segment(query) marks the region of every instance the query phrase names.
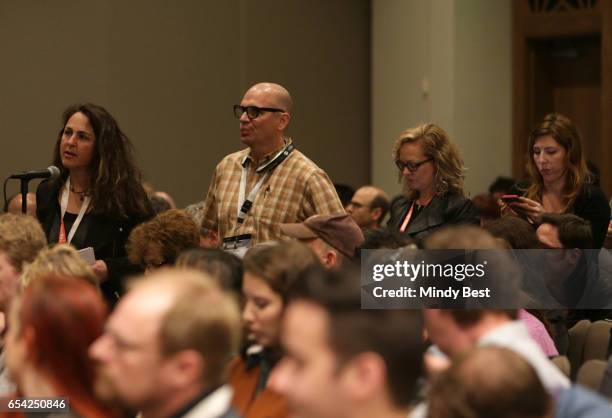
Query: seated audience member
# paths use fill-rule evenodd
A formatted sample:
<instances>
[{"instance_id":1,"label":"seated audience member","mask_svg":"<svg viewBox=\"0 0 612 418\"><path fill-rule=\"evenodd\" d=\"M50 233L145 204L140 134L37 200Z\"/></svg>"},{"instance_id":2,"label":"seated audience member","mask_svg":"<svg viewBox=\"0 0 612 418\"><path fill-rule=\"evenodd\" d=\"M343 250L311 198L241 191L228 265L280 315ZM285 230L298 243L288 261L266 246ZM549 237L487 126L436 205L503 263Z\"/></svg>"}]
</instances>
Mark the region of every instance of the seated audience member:
<instances>
[{"instance_id":1,"label":"seated audience member","mask_svg":"<svg viewBox=\"0 0 612 418\"><path fill-rule=\"evenodd\" d=\"M546 389L552 394L556 394L570 385L569 379L549 360L542 350L530 336L524 323L517 319L517 311L487 310L451 310L425 309L424 314L426 331L429 338L442 352L452 358L476 346L498 346L507 348L520 355L533 366Z\"/></svg>"},{"instance_id":2,"label":"seated audience member","mask_svg":"<svg viewBox=\"0 0 612 418\"><path fill-rule=\"evenodd\" d=\"M364 231L364 241L360 247L359 250L368 249L396 249L411 246L416 249L417 248L413 240L408 236L397 231L386 228L384 229L380 229Z\"/></svg>"},{"instance_id":3,"label":"seated audience member","mask_svg":"<svg viewBox=\"0 0 612 418\"><path fill-rule=\"evenodd\" d=\"M537 249L540 245L536 233L530 224L524 219L517 217L508 216L492 221L484 228L495 237L502 239L509 244L511 249ZM550 312L541 312L534 310L528 310L520 309L518 313L519 319L525 323L531 337L537 342L548 357L552 357L559 354L555 341L553 341L553 336L557 338L563 338L559 332L563 332L554 320L554 334L550 328L553 324L549 320L557 315L549 316ZM565 346L560 340L560 345Z\"/></svg>"},{"instance_id":4,"label":"seated audience member","mask_svg":"<svg viewBox=\"0 0 612 418\"><path fill-rule=\"evenodd\" d=\"M305 245L295 241L270 245L260 245L250 248L243 259L244 269L243 291L244 303L242 315L248 341L252 345L238 358L231 363L229 381L235 390L233 404L239 413L246 418L274 418L287 417L285 398L266 386L269 375L280 358L279 338L281 318L286 304L287 290L302 271L311 266L319 264L316 255Z\"/></svg>"},{"instance_id":5,"label":"seated audience member","mask_svg":"<svg viewBox=\"0 0 612 418\"><path fill-rule=\"evenodd\" d=\"M161 191L154 191L152 195L155 197L163 200L166 201L170 209L176 209L177 207L174 200L167 192Z\"/></svg>"},{"instance_id":6,"label":"seated audience member","mask_svg":"<svg viewBox=\"0 0 612 418\"><path fill-rule=\"evenodd\" d=\"M9 304L18 289L18 278L23 271L27 264L32 262L47 243L44 232L36 219L24 215L6 214L0 215L0 313L6 314Z\"/></svg>"},{"instance_id":7,"label":"seated audience member","mask_svg":"<svg viewBox=\"0 0 612 418\"><path fill-rule=\"evenodd\" d=\"M364 237L362 231L351 217L347 214L335 214L333 215L316 215L312 216L301 223L289 224L281 224L280 227L282 232L287 236L298 239L310 247L320 259L322 265L327 268L339 268L348 261L356 259L356 250L364 242Z\"/></svg>"},{"instance_id":8,"label":"seated audience member","mask_svg":"<svg viewBox=\"0 0 612 418\"><path fill-rule=\"evenodd\" d=\"M484 230L466 226L455 227L438 232L426 241L427 249L503 249L500 243L491 241L491 235L509 244L511 249L531 249L539 246L536 234L527 221L514 217L504 217L490 223ZM565 351L567 331L563 318L559 318L560 311L553 311L539 312L535 310L526 311L521 308L518 312L519 319L525 324L530 335L541 348L548 357L558 355L560 346ZM536 261L541 263L540 258Z\"/></svg>"},{"instance_id":9,"label":"seated audience member","mask_svg":"<svg viewBox=\"0 0 612 418\"><path fill-rule=\"evenodd\" d=\"M427 418L549 418L553 407L551 398L543 386L535 371L527 361L513 351L500 347L481 347L467 352L457 357L449 368L435 378L427 396L429 413Z\"/></svg>"},{"instance_id":10,"label":"seated audience member","mask_svg":"<svg viewBox=\"0 0 612 418\"><path fill-rule=\"evenodd\" d=\"M580 136L576 127L568 117L555 113L551 113L538 123L529 136L528 151L531 157L527 161L527 169L530 179L528 183L518 184L512 193L522 195L518 201L507 204L501 203L502 214L521 216L538 226L541 222L541 218L544 213L570 213L590 222L593 244L590 248L602 248L610 218L610 207L601 189L594 184L594 179L588 169L582 149Z\"/></svg>"},{"instance_id":11,"label":"seated audience member","mask_svg":"<svg viewBox=\"0 0 612 418\"><path fill-rule=\"evenodd\" d=\"M543 214L541 217L541 222L536 231L537 237L539 241L545 248L558 249L564 248L569 249L585 249L592 248L592 237L591 228L589 222L575 215L569 214Z\"/></svg>"},{"instance_id":12,"label":"seated audience member","mask_svg":"<svg viewBox=\"0 0 612 418\"><path fill-rule=\"evenodd\" d=\"M159 196L155 194L148 196L154 214L158 214L166 211L172 209L172 207L168 201L162 197Z\"/></svg>"},{"instance_id":13,"label":"seated audience member","mask_svg":"<svg viewBox=\"0 0 612 418\"><path fill-rule=\"evenodd\" d=\"M190 216L180 210L172 209L157 215L152 219L136 227L129 236L126 248L130 262L139 265L147 272L165 265L172 265L182 251L199 246L199 234L197 226Z\"/></svg>"},{"instance_id":14,"label":"seated audience member","mask_svg":"<svg viewBox=\"0 0 612 418\"><path fill-rule=\"evenodd\" d=\"M196 248L183 251L176 260L175 265L180 268L192 268L204 272L210 276L225 290L231 291L237 294L241 293L243 272L242 260L235 255L217 248Z\"/></svg>"},{"instance_id":15,"label":"seated audience member","mask_svg":"<svg viewBox=\"0 0 612 418\"><path fill-rule=\"evenodd\" d=\"M422 338L422 318L417 310L361 310L361 290L358 272L315 271L301 278L292 288L288 305L283 321L281 338L285 355L271 376L270 387L286 396L290 409L296 416L312 418L349 418L366 417L405 418L409 412L417 389L417 381L421 375L424 346Z\"/></svg>"},{"instance_id":16,"label":"seated audience member","mask_svg":"<svg viewBox=\"0 0 612 418\"><path fill-rule=\"evenodd\" d=\"M425 327L429 338L444 353L452 358L476 346L487 345L501 346L510 349L523 356L535 369L547 390L555 395L560 390L569 386L569 380L547 357L540 347L531 337L524 322L518 320L518 312L514 310L483 309L479 310L459 309L444 310L440 309L424 309ZM425 248L430 250L453 249L499 249L498 244L490 234L481 229L469 226L459 226L435 232L425 240Z\"/></svg>"},{"instance_id":17,"label":"seated audience member","mask_svg":"<svg viewBox=\"0 0 612 418\"><path fill-rule=\"evenodd\" d=\"M95 398L93 387L95 371L94 363L88 358L88 347L102 333L107 312L106 306L101 294L90 285L79 279L55 275L51 275L38 278L26 287L11 306L10 324L6 341L6 364L10 374L17 385L20 396L31 397L69 397L70 416L89 417L107 417L114 415Z\"/></svg>"},{"instance_id":18,"label":"seated audience member","mask_svg":"<svg viewBox=\"0 0 612 418\"><path fill-rule=\"evenodd\" d=\"M174 200L167 192L155 190L152 184L148 182L144 182L142 185L150 201L155 215L169 209L176 209L177 207Z\"/></svg>"},{"instance_id":19,"label":"seated audience member","mask_svg":"<svg viewBox=\"0 0 612 418\"><path fill-rule=\"evenodd\" d=\"M38 253L47 243L44 232L36 219L28 216L8 213L9 214L0 214L0 335L5 332L7 311L19 288L19 278L27 264L33 261ZM11 394L14 390L14 386L8 376L4 365L5 359L4 345L0 338L0 396Z\"/></svg>"},{"instance_id":20,"label":"seated audience member","mask_svg":"<svg viewBox=\"0 0 612 418\"><path fill-rule=\"evenodd\" d=\"M503 217L490 222L483 228L495 237L500 238L506 241L512 249L536 249L541 247L537 236L532 226L524 219L517 217Z\"/></svg>"},{"instance_id":21,"label":"seated audience member","mask_svg":"<svg viewBox=\"0 0 612 418\"><path fill-rule=\"evenodd\" d=\"M354 188L349 185L344 184L340 184L334 183L334 187L343 207L346 209L351 199L355 192Z\"/></svg>"},{"instance_id":22,"label":"seated audience member","mask_svg":"<svg viewBox=\"0 0 612 418\"><path fill-rule=\"evenodd\" d=\"M109 318L104 333L90 346L90 355L97 364L96 393L99 398L139 412L142 418L193 417L209 417L228 418L238 416L230 409L231 389L225 382L226 369L231 356L237 352L240 336L240 319L238 305L200 272L164 269L134 283L127 294L122 298Z\"/></svg>"},{"instance_id":23,"label":"seated audience member","mask_svg":"<svg viewBox=\"0 0 612 418\"><path fill-rule=\"evenodd\" d=\"M499 199L502 195L509 194L515 184L515 180L512 178L502 176L498 176L492 184L490 185L488 190L490 195L492 195L495 199Z\"/></svg>"},{"instance_id":24,"label":"seated audience member","mask_svg":"<svg viewBox=\"0 0 612 418\"><path fill-rule=\"evenodd\" d=\"M464 177L464 166L457 147L440 127L433 124L422 124L402 132L395 142L393 151L394 161L399 171L399 179L403 180L404 192L402 196L394 199L391 205L388 226L407 234L416 239L421 239L436 229L448 224L470 224L479 225L480 221L478 211L470 199L465 197L463 181Z\"/></svg>"},{"instance_id":25,"label":"seated audience member","mask_svg":"<svg viewBox=\"0 0 612 418\"><path fill-rule=\"evenodd\" d=\"M25 288L31 282L47 275L55 275L61 277L73 277L78 279L82 279L100 291L100 286L98 282L98 278L91 267L71 245L61 244L57 244L52 247L41 250L33 261L23 270L23 274L19 277L19 281L21 288Z\"/></svg>"},{"instance_id":26,"label":"seated audience member","mask_svg":"<svg viewBox=\"0 0 612 418\"><path fill-rule=\"evenodd\" d=\"M590 310L580 312L593 320L606 318L612 307L612 261L610 253L606 250L600 251L596 250L586 251L584 249L592 248L592 233L589 222L575 215L569 214L544 214L541 218L541 223L536 232L539 240L543 247L557 250L549 257L544 257L548 267L551 272L547 286L554 298L564 306L572 308L585 308Z\"/></svg>"},{"instance_id":27,"label":"seated audience member","mask_svg":"<svg viewBox=\"0 0 612 418\"><path fill-rule=\"evenodd\" d=\"M4 211L9 213L16 214L22 214L22 197L20 193L18 193L8 199L5 206ZM26 214L30 216L36 217L36 197L35 193L28 192L26 196Z\"/></svg>"},{"instance_id":28,"label":"seated audience member","mask_svg":"<svg viewBox=\"0 0 612 418\"><path fill-rule=\"evenodd\" d=\"M480 225L484 227L501 216L500 208L496 198L489 194L477 194L472 200L475 206L478 210L480 214Z\"/></svg>"},{"instance_id":29,"label":"seated audience member","mask_svg":"<svg viewBox=\"0 0 612 418\"><path fill-rule=\"evenodd\" d=\"M449 369L435 380L429 392L429 418L603 418L611 416L612 405L594 393L579 386L573 386L553 396L546 391L533 368L526 359L509 350L499 347L481 347L466 353L455 360Z\"/></svg>"},{"instance_id":30,"label":"seated audience member","mask_svg":"<svg viewBox=\"0 0 612 418\"><path fill-rule=\"evenodd\" d=\"M220 244L219 237L217 231L201 226L204 214L203 209L204 202L202 201L189 205L183 210L192 217L198 226L200 226L200 247L205 248L219 248Z\"/></svg>"},{"instance_id":31,"label":"seated audience member","mask_svg":"<svg viewBox=\"0 0 612 418\"><path fill-rule=\"evenodd\" d=\"M375 230L381 228L381 223L388 211L390 203L387 194L380 188L372 186L362 186L355 192L350 201L345 207L347 212L362 230L372 229Z\"/></svg>"}]
</instances>

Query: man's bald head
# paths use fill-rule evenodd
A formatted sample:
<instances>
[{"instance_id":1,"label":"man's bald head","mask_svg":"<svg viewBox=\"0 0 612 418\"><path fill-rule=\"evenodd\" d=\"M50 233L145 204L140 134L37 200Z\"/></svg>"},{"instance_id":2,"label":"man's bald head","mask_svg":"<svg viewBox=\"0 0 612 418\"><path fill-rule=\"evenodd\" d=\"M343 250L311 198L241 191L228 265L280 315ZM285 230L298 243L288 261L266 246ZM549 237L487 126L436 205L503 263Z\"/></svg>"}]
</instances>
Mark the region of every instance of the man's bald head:
<instances>
[{"instance_id":1,"label":"man's bald head","mask_svg":"<svg viewBox=\"0 0 612 418\"><path fill-rule=\"evenodd\" d=\"M361 187L355 192L346 208L347 211L359 226L364 229L374 229L378 228L389 209L390 204L388 196L381 188L369 185Z\"/></svg>"},{"instance_id":2,"label":"man's bald head","mask_svg":"<svg viewBox=\"0 0 612 418\"><path fill-rule=\"evenodd\" d=\"M286 88L279 84L267 82L262 82L254 85L247 90L247 93L254 91L266 94L270 99L273 105L283 110L288 113L291 113L292 109L293 103L291 96L289 92Z\"/></svg>"},{"instance_id":3,"label":"man's bald head","mask_svg":"<svg viewBox=\"0 0 612 418\"><path fill-rule=\"evenodd\" d=\"M547 417L550 410L550 399L534 368L517 353L501 347L490 346L477 348L456 358L451 367L435 380L429 393L430 418L452 418L468 416L479 418L495 417L512 418L520 417L539 418Z\"/></svg>"}]
</instances>

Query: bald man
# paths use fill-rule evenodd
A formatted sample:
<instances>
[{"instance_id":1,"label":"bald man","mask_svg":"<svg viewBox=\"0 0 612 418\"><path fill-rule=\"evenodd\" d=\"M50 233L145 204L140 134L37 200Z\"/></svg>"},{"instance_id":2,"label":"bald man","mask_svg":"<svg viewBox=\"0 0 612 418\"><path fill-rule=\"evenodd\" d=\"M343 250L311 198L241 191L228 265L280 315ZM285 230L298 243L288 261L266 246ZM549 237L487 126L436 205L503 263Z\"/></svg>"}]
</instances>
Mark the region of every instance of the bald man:
<instances>
[{"instance_id":1,"label":"bald man","mask_svg":"<svg viewBox=\"0 0 612 418\"><path fill-rule=\"evenodd\" d=\"M284 136L291 119L292 100L288 91L280 85L272 83L258 83L247 90L240 104L234 106L234 114L240 123L240 140L247 148L227 156L217 165L204 203L202 227L216 231L224 249L235 250L239 253L260 242L283 239L279 224L300 222L315 214L329 214L345 212L330 179L326 173L296 149L291 138Z\"/></svg>"},{"instance_id":2,"label":"bald man","mask_svg":"<svg viewBox=\"0 0 612 418\"><path fill-rule=\"evenodd\" d=\"M368 229L378 229L390 206L389 198L383 190L374 186L361 186L354 194L346 208L347 212L363 230Z\"/></svg>"}]
</instances>

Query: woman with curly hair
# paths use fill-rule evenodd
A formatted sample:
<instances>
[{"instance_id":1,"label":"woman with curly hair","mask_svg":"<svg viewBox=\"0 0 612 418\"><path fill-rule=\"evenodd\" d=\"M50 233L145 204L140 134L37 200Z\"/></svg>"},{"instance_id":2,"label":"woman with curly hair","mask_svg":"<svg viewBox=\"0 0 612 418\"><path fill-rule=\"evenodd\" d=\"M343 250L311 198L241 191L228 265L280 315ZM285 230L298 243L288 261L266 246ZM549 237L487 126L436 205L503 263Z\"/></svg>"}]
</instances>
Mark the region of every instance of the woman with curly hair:
<instances>
[{"instance_id":1,"label":"woman with curly hair","mask_svg":"<svg viewBox=\"0 0 612 418\"><path fill-rule=\"evenodd\" d=\"M68 243L79 249L92 247L96 260L92 267L100 281L102 290L109 301L114 301L121 289L121 279L136 269L127 260L124 245L133 227L151 216L151 211L147 196L141 184L141 174L134 161L132 143L119 127L115 119L103 107L88 103L71 106L63 113L63 123L55 145L54 163L60 170L61 174L58 178L41 183L37 191L37 216L43 226L49 243Z\"/></svg>"},{"instance_id":2,"label":"woman with curly hair","mask_svg":"<svg viewBox=\"0 0 612 418\"><path fill-rule=\"evenodd\" d=\"M502 213L521 216L534 225L539 226L543 213L571 213L591 222L594 248L601 248L604 242L610 217L610 207L601 189L593 184L593 178L588 169L582 152L580 136L577 129L570 119L560 114L552 113L545 116L543 120L534 128L529 137L527 166L530 182L520 183L515 187L514 193L524 195L518 201L507 204L502 203Z\"/></svg>"},{"instance_id":3,"label":"woman with curly hair","mask_svg":"<svg viewBox=\"0 0 612 418\"><path fill-rule=\"evenodd\" d=\"M395 198L391 204L389 226L414 238L421 239L436 229L444 225L465 223L479 225L478 210L471 201L465 197L463 186L464 172L463 162L455 144L451 142L444 130L433 124L422 124L402 132L395 142L393 156L396 165L399 171L399 180L403 180L404 194Z\"/></svg>"},{"instance_id":4,"label":"woman with curly hair","mask_svg":"<svg viewBox=\"0 0 612 418\"><path fill-rule=\"evenodd\" d=\"M180 253L186 250L199 247L199 229L192 217L182 210L171 209L157 215L152 219L136 227L130 235L127 244L128 257L132 263L139 265L147 273L166 265L173 265Z\"/></svg>"}]
</instances>

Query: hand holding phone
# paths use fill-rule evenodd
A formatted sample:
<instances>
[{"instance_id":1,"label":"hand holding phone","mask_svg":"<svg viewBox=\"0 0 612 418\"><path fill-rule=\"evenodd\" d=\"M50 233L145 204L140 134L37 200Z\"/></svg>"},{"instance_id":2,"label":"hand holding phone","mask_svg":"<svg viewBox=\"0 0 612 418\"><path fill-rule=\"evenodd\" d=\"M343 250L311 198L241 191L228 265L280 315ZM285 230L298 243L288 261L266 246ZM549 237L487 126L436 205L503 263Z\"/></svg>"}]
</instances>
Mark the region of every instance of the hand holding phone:
<instances>
[{"instance_id":1,"label":"hand holding phone","mask_svg":"<svg viewBox=\"0 0 612 418\"><path fill-rule=\"evenodd\" d=\"M501 200L505 203L507 204L520 202L520 197L519 195L515 195L509 194L511 195L505 195L501 196Z\"/></svg>"}]
</instances>

